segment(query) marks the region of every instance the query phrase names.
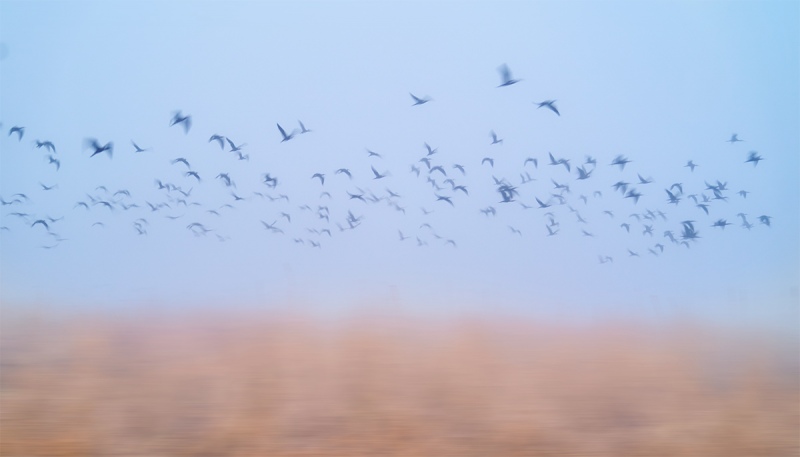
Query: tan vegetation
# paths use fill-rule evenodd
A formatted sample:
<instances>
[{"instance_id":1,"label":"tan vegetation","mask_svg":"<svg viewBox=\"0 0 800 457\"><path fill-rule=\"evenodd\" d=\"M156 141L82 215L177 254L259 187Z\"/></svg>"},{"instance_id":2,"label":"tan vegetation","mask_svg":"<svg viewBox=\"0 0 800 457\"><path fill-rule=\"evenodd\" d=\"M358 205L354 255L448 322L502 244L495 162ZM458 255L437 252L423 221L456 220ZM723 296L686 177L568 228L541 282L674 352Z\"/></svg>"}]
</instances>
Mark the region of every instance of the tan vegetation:
<instances>
[{"instance_id":1,"label":"tan vegetation","mask_svg":"<svg viewBox=\"0 0 800 457\"><path fill-rule=\"evenodd\" d=\"M5 314L2 321L0 364L0 454L7 456L573 456L798 456L799 392L796 344L765 339L752 334L681 325L655 327L639 324L566 325L516 319L416 319L391 316L325 320L287 314L153 313L105 316L94 314L56 318L50 314Z\"/></svg>"}]
</instances>

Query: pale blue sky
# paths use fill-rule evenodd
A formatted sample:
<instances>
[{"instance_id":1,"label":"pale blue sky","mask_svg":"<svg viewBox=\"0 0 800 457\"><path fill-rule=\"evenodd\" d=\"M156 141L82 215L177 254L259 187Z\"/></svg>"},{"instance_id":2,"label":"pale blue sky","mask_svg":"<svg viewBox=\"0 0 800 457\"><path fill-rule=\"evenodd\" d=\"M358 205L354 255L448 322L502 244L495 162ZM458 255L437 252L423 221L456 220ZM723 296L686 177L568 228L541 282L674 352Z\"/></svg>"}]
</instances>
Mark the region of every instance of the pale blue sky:
<instances>
[{"instance_id":1,"label":"pale blue sky","mask_svg":"<svg viewBox=\"0 0 800 457\"><path fill-rule=\"evenodd\" d=\"M289 302L315 310L378 303L408 308L527 310L580 316L643 312L652 315L698 314L718 319L789 321L797 319L800 242L798 11L797 2L483 2L293 2L289 3L225 2L4 2L0 2L0 195L7 201L24 192L31 200L0 208L0 296L5 303L95 304L112 307L136 303L273 306ZM437 172L431 174L455 206L437 200L422 163L425 141L439 150L431 159L470 194L454 193ZM535 203L555 191L552 180L570 185L565 204L551 207L560 232L546 237L548 219ZM727 202L713 201L707 217L686 195L712 195L704 183L728 182ZM682 220L693 219L702 237L688 249L662 237L667 229L680 234ZM385 198L387 187L402 196L392 199L406 214L381 201L367 204L347 197L360 188ZM213 133L245 145L248 162L208 141ZM515 203L502 203L491 177L506 178L520 192ZM86 137L115 142L113 159L82 148ZM155 178L191 191L192 208L176 206L177 191L158 190ZM643 195L637 205L610 188L618 180L630 181ZM300 119L313 131L283 143L275 123L294 129ZM114 210L73 208L88 195L117 203ZM33 141L53 141L62 165L58 172ZM591 178L580 182L574 169L589 155L598 160ZM193 117L189 134L168 124L175 109ZM236 202L216 174L227 171L245 200ZM685 194L677 206L668 204L665 187L682 182ZM499 66L506 63L520 83L500 88ZM203 179L199 184L171 160L184 156ZM355 230L339 232L349 210L364 220ZM646 210L665 212L667 220L635 222ZM549 165L548 152L571 161L572 170ZM196 237L185 227L197 221L214 230ZM620 153L633 161L622 171L608 164ZM129 190L131 197L103 195L98 186ZM555 98L561 117L533 103ZM64 217L50 226L61 242L33 220ZM277 221L284 234L268 233L259 221ZM260 182L267 171L280 180L274 191ZM316 217L319 204L329 207L330 224ZM409 92L434 100L413 108ZM26 127L22 142L7 133L12 126ZM745 161L750 150L765 158L755 167ZM138 235L133 222L148 219L147 235ZM146 204L171 201L171 206L152 213ZM710 225L720 217L734 224L723 230ZM750 231L740 227L742 211L754 226ZM771 229L758 222L759 215L773 216ZM254 195L289 195L289 203ZM658 242L666 247L657 257L647 252ZM391 175L374 181L370 166ZM353 172L352 181L334 171L344 166ZM522 164L527 156L539 159L538 168ZM412 163L423 168L420 179L409 172ZM643 235L644 222L654 226L654 237ZM493 218L480 213L489 205L498 211ZM367 147L383 155L383 159L367 158ZM684 165L690 159L700 165L692 174ZM491 129L505 142L491 146ZM483 157L494 157L495 168L480 164ZM151 150L136 154L130 140ZM599 264L600 255L613 257L614 263ZM537 181L520 184L524 171ZM207 213L229 202L236 208ZM325 173L325 186L310 176ZM333 236L310 233L327 227ZM655 181L639 185L637 174ZM744 142L727 143L735 132ZM466 177L451 167L463 164ZM140 205L126 211L119 203ZM39 183L59 187L46 192ZM398 230L411 237L401 243ZM631 223L630 235L619 225Z\"/></svg>"}]
</instances>

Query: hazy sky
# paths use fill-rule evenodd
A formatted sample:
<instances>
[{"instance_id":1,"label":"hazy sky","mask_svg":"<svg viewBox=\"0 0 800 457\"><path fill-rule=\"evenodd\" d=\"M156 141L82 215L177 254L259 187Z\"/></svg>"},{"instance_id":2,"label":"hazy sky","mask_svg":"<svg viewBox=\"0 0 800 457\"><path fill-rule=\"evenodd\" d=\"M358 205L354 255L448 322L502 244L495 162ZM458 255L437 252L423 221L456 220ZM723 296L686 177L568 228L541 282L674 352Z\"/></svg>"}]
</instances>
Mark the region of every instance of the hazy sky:
<instances>
[{"instance_id":1,"label":"hazy sky","mask_svg":"<svg viewBox=\"0 0 800 457\"><path fill-rule=\"evenodd\" d=\"M1 2L0 9L0 195L5 203L0 210L0 296L5 303L93 304L112 307L135 303L274 306L286 304L318 310L368 304L429 309L527 310L580 316L643 312L667 315L689 313L724 319L791 321L797 318L800 246L799 9L797 2L380 2ZM113 143L113 157L84 147L87 137ZM232 139L248 160L208 140L214 133ZM312 131L282 142L276 123L291 132L300 120ZM513 202L502 203L494 178L517 188ZM611 187L620 180L642 194L638 203ZM192 118L190 131L168 124L177 110ZM700 237L680 245L685 220L691 220ZM499 68L505 63L519 82L502 88ZM579 180L577 169L591 156L596 162L588 179ZM49 162L47 147L37 148L35 141L52 141L60 168ZM682 185L679 204L668 204L666 188ZM429 159L445 171L427 170L425 142L438 150ZM609 164L620 154L632 161L623 168ZM691 198L709 197L708 215ZM266 172L279 179L275 189L262 182ZM409 92L432 101L414 107ZM764 159L755 166L746 161L751 150ZM553 99L560 115L537 103ZM200 223L211 231L198 236L191 223ZM570 162L551 166L548 154ZM24 125L22 140L8 130ZM725 228L711 227L720 218L732 224ZM348 211L360 220L349 230ZM770 228L759 221L762 214L772 217ZM227 172L235 187L216 177ZM280 234L266 229L262 221L283 230ZM717 181L727 184L714 200ZM504 142L491 145L491 130ZM389 176L376 180L371 167ZM171 161L183 156L191 167ZM132 140L147 151L135 153ZM727 142L735 132L743 142ZM663 235L672 230L678 244ZM553 206L540 209L536 198ZM366 202L348 196L363 193Z\"/></svg>"}]
</instances>

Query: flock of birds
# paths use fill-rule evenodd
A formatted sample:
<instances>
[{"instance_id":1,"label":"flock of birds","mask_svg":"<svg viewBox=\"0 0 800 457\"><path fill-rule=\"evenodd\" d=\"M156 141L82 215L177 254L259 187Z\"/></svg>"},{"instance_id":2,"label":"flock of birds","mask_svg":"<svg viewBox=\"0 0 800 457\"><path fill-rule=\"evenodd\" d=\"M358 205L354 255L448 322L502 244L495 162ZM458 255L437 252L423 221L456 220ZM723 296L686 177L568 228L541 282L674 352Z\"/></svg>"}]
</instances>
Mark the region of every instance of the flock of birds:
<instances>
[{"instance_id":1,"label":"flock of birds","mask_svg":"<svg viewBox=\"0 0 800 457\"><path fill-rule=\"evenodd\" d=\"M147 184L160 198L141 198L142 189L115 189L93 182L83 198L61 209L57 217L41 213L36 204L58 190L58 184L40 184L36 192L22 191L0 196L3 211L0 236L18 230L40 230L45 241L40 247L51 250L68 241L65 224L77 211L94 214L93 223L70 228L101 231L112 219L125 221L132 236L149 236L163 221L184 226L187 234L227 241L231 236L216 227L216 222L232 210L261 201L267 205L252 222L271 235L282 236L297 244L318 249L342 232L360 230L368 221L365 205L378 205L401 214L414 225L400 227L394 235L398 241L424 247L434 243L457 248L457 238L439 234L430 214L465 208L467 200L480 202L471 209L494 223L513 211L530 211L530 228L506 224L508 236L536 235L549 237L569 235L595 238L597 224L609 225L629 237L630 243L617 251L596 254L600 263L613 263L615 256L635 257L663 255L669 249L689 248L711 231L721 231L735 223L744 230L771 225L772 217L763 214L752 216L729 208L733 199L747 199L749 190L732 190L726 181L695 180L695 169L703 165L687 160L679 181L660 183L640 171L630 174L632 160L622 154L603 162L589 155L579 161L548 152L518 159L517 177L495 177L495 158L488 156L475 163L447 162L437 148L425 143L406 170L385 170L381 165L382 154L366 148L363 164L331 170L320 170L308 176L282 176L261 170L259 180L244 182L232 172L217 170L209 176L193 167L194 157L180 156L168 158L171 169L169 176L147 177ZM133 140L129 150L120 153L113 143L86 137L83 147L85 160L99 160L104 156L113 160L115 154L150 154L154 147L142 147ZM230 153L231 160L250 161L246 143L236 143L232 138L214 133L208 137L209 148ZM57 178L64 160L52 141L35 139L31 147L44 152L43 162ZM286 182L318 187L319 197L312 201L297 202L283 191ZM280 144L314 132L299 121L297 127L285 128L278 123L276 138ZM424 202L412 201L390 187L402 182L422 189L430 197ZM186 136L192 134L192 116L174 112L167 127L182 130ZM223 203L211 206L192 194L198 186L211 187ZM520 83L505 65L500 67L500 89ZM561 114L554 100L534 101L534 106L560 118ZM16 125L8 129L8 136L20 142L27 138L26 127ZM756 151L749 151L741 163L755 168L763 159ZM504 140L492 129L487 144L493 148L502 146ZM410 94L413 108L432 102L431 98ZM639 201L646 194L660 204L654 208L641 207ZM673 207L693 216L672 220L667 214ZM475 195L478 180L495 190ZM732 146L745 142L734 134L727 140ZM629 214L619 214L620 199L630 208ZM331 179L337 180L338 188L330 185ZM512 160L507 154L501 160Z\"/></svg>"}]
</instances>

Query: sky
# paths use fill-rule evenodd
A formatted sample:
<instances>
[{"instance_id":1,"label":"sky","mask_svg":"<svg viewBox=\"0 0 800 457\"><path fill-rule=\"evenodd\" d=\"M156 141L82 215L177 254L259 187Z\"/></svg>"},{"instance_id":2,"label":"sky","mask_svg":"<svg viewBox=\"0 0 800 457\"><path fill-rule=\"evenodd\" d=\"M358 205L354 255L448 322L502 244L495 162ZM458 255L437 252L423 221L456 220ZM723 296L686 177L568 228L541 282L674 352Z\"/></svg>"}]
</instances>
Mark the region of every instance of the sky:
<instances>
[{"instance_id":1,"label":"sky","mask_svg":"<svg viewBox=\"0 0 800 457\"><path fill-rule=\"evenodd\" d=\"M439 311L528 312L575 318L636 315L658 318L701 316L720 322L761 323L796 328L800 274L800 70L799 5L792 2L80 2L1 1L0 8L0 298L4 304L119 307L133 306L290 307L327 312L362 306ZM113 143L113 152L94 155L88 139ZM301 122L310 130L283 142L278 123L290 134ZM241 156L212 140L220 134L241 148ZM191 126L170 125L176 112L191 116ZM518 82L499 88L504 64ZM683 240L685 221L690 221L699 238ZM504 202L498 186L513 188L512 201ZM631 160L624 168L611 164L618 155ZM278 180L274 188L263 182L266 174ZM539 103L553 99L558 113ZM50 140L56 152L35 144ZM430 101L414 106L412 94ZM764 160L747 163L751 151ZM626 194L612 186L628 182ZM591 174L579 180L578 166ZM669 204L667 189L680 201ZM503 142L492 145L491 131ZM21 139L12 127L25 127Z\"/></svg>"}]
</instances>

